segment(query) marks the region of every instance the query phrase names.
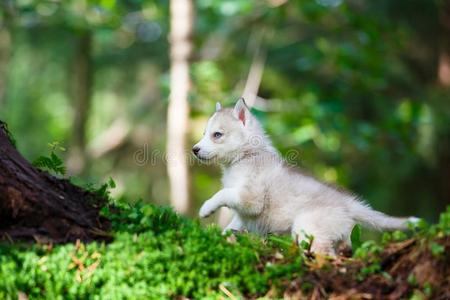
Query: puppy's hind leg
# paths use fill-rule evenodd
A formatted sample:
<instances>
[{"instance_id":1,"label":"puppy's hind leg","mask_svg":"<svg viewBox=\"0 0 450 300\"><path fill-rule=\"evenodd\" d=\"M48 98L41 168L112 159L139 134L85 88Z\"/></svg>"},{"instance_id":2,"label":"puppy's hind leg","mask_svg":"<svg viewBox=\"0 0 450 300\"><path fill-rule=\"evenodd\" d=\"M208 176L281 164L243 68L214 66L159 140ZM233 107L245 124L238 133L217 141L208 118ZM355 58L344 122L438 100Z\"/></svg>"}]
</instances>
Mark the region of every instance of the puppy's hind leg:
<instances>
[{"instance_id":1,"label":"puppy's hind leg","mask_svg":"<svg viewBox=\"0 0 450 300\"><path fill-rule=\"evenodd\" d=\"M311 252L318 253L326 254L332 256L336 256L333 239L327 234L326 229L321 226L320 221L314 213L300 214L295 220L291 232L293 239L300 243L305 240L305 241L310 242L309 236L312 236Z\"/></svg>"}]
</instances>

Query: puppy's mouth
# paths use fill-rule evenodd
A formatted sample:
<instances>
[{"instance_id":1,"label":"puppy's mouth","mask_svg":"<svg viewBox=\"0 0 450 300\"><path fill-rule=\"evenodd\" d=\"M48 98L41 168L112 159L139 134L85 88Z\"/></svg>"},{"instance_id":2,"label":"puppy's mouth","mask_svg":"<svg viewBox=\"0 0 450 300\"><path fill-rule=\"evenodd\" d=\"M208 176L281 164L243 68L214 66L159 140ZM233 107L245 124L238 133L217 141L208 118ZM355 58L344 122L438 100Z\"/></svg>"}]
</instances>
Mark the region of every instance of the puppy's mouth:
<instances>
[{"instance_id":1,"label":"puppy's mouth","mask_svg":"<svg viewBox=\"0 0 450 300\"><path fill-rule=\"evenodd\" d=\"M200 160L206 162L213 160L215 156L214 155L208 156L201 155L199 154L194 155Z\"/></svg>"}]
</instances>

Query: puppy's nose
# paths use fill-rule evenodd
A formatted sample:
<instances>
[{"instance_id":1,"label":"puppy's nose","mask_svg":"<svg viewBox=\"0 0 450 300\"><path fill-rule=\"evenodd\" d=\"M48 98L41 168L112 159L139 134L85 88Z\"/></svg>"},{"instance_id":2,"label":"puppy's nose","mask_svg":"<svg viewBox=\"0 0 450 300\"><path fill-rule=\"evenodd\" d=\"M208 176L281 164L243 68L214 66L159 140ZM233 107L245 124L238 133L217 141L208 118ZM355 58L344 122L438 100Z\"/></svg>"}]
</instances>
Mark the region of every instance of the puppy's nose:
<instances>
[{"instance_id":1,"label":"puppy's nose","mask_svg":"<svg viewBox=\"0 0 450 300\"><path fill-rule=\"evenodd\" d=\"M195 156L196 155L197 155L200 150L200 148L196 146L195 147L194 146L192 150Z\"/></svg>"}]
</instances>

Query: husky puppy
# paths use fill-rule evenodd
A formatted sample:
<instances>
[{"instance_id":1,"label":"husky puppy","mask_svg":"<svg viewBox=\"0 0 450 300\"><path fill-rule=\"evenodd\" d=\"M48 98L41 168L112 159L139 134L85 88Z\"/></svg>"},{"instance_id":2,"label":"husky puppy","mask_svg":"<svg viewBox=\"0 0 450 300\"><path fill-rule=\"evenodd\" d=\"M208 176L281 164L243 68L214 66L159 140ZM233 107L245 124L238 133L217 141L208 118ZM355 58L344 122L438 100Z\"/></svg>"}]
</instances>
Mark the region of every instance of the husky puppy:
<instances>
[{"instance_id":1,"label":"husky puppy","mask_svg":"<svg viewBox=\"0 0 450 300\"><path fill-rule=\"evenodd\" d=\"M311 251L334 255L336 242L343 241L349 243L352 229L356 223L379 230L407 229L408 218L398 218L389 216L374 210L359 200L357 196L333 187L288 166L273 146L256 118L252 114L241 97L233 108L221 108L220 104L216 103L216 111L208 121L204 136L192 149L196 157L203 161L214 161L219 163L223 170L222 184L223 188L203 204L199 213L200 218L206 218L224 205L236 212L231 222L225 229L237 231L246 230L260 234L277 233L290 233L297 242L306 239L308 234L313 236Z\"/></svg>"}]
</instances>

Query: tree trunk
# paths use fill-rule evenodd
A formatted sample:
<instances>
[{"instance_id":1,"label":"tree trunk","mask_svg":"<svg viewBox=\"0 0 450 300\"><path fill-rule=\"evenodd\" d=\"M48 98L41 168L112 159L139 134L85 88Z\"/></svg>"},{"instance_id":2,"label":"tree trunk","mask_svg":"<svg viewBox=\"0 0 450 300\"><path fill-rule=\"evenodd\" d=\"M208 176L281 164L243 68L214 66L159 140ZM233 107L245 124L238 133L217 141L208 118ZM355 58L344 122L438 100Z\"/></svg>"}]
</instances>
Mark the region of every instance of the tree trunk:
<instances>
[{"instance_id":1,"label":"tree trunk","mask_svg":"<svg viewBox=\"0 0 450 300\"><path fill-rule=\"evenodd\" d=\"M188 94L190 85L189 72L189 60L192 49L193 15L193 4L191 0L171 0L170 5L171 28L170 39L171 47L170 51L171 65L170 91L167 121L168 134L167 149L167 166L170 185L170 197L171 203L177 212L187 213L190 207L189 198L189 187L188 170L186 154L186 142L189 110L188 103Z\"/></svg>"},{"instance_id":2,"label":"tree trunk","mask_svg":"<svg viewBox=\"0 0 450 300\"><path fill-rule=\"evenodd\" d=\"M5 101L7 78L7 71L8 63L10 58L11 38L10 29L11 9L6 2L2 4L1 3L0 7L3 11L0 22L0 110L4 105Z\"/></svg>"},{"instance_id":3,"label":"tree trunk","mask_svg":"<svg viewBox=\"0 0 450 300\"><path fill-rule=\"evenodd\" d=\"M15 240L34 240L40 242L51 242L58 243L79 240L88 241L103 238L108 235L104 232L110 227L107 220L99 216L99 210L105 201L96 195L71 184L68 180L57 178L37 169L24 159L11 143L5 124L0 121L0 239Z\"/></svg>"},{"instance_id":4,"label":"tree trunk","mask_svg":"<svg viewBox=\"0 0 450 300\"><path fill-rule=\"evenodd\" d=\"M441 31L440 46L438 68L438 76L439 82L442 86L446 87L450 87L450 0L444 0L440 5L439 19L440 23Z\"/></svg>"},{"instance_id":5,"label":"tree trunk","mask_svg":"<svg viewBox=\"0 0 450 300\"><path fill-rule=\"evenodd\" d=\"M450 0L445 0L440 3L439 20L441 32L439 42L440 42L438 68L438 79L441 86L448 91L450 88ZM449 202L450 198L450 132L447 131L439 136L437 140L439 141L437 152L439 171L441 182L440 197L439 208L438 206L439 211L444 211Z\"/></svg>"},{"instance_id":6,"label":"tree trunk","mask_svg":"<svg viewBox=\"0 0 450 300\"><path fill-rule=\"evenodd\" d=\"M74 61L73 86L74 114L72 138L68 163L68 170L70 174L81 174L85 168L87 162L86 141L86 126L90 111L92 92L92 71L91 52L92 36L91 32L86 31L77 37L76 46L76 52Z\"/></svg>"}]
</instances>

